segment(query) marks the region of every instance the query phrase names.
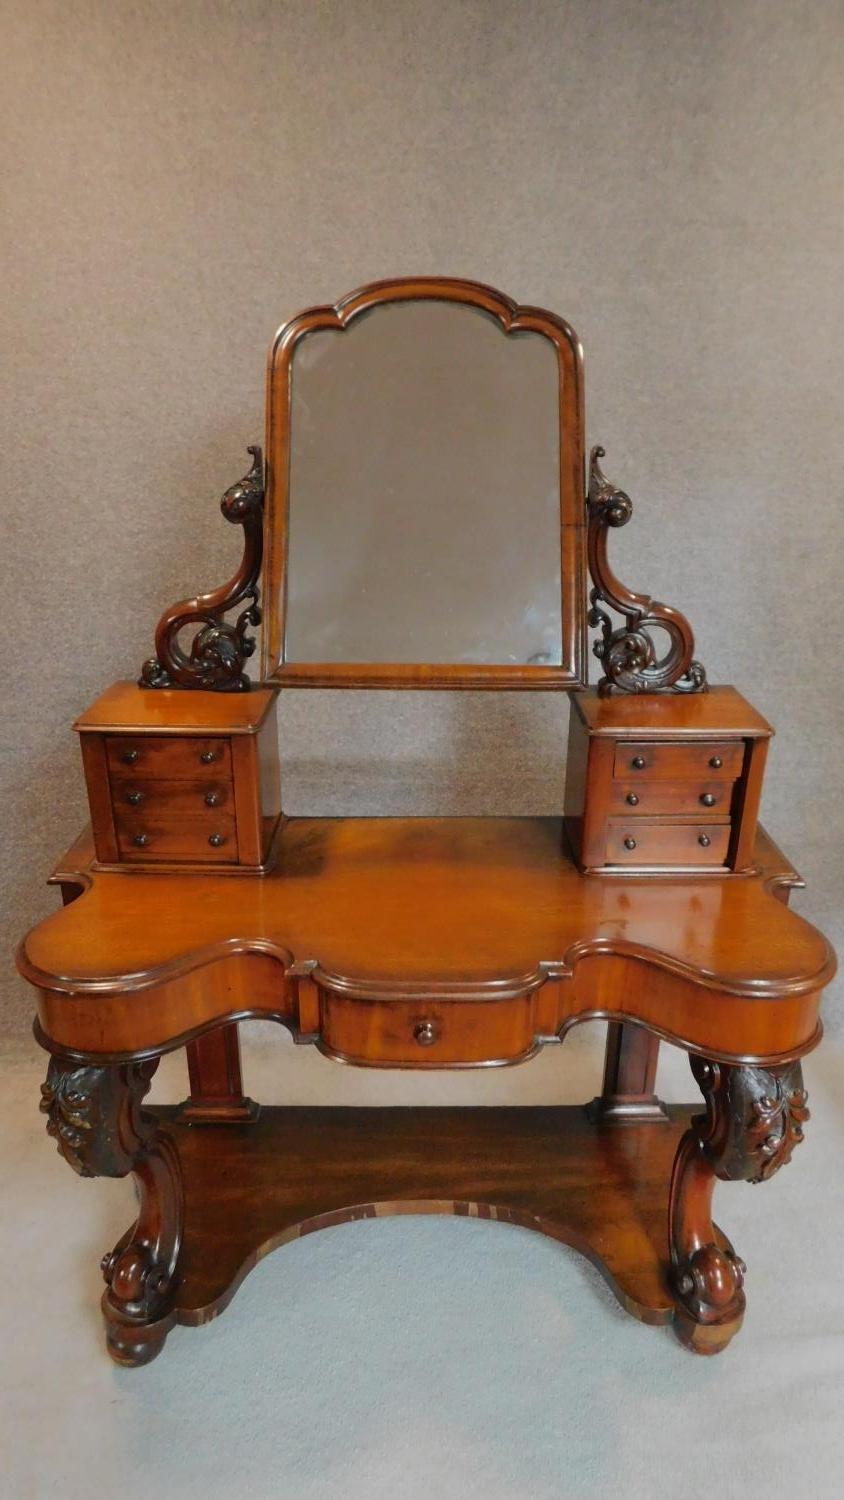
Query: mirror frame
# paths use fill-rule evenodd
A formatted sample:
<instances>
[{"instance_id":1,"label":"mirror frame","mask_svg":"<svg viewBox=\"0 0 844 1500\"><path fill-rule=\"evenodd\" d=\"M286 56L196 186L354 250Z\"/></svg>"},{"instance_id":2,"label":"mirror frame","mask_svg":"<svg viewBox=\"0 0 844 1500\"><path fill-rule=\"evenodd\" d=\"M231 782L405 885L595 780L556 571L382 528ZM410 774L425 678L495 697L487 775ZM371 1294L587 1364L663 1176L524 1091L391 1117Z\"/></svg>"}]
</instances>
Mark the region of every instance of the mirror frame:
<instances>
[{"instance_id":1,"label":"mirror frame","mask_svg":"<svg viewBox=\"0 0 844 1500\"><path fill-rule=\"evenodd\" d=\"M266 422L266 491L264 512L263 615L261 678L301 687L483 689L577 689L585 686L587 616L586 583L585 422L582 348L575 333L563 319L543 309L519 305L490 286L461 279L426 277L374 282L351 293L336 304L309 308L279 328L268 355ZM284 652L288 542L292 371L295 352L301 340L318 328L343 332L361 315L385 304L423 300L455 302L480 309L494 316L506 336L529 330L550 339L557 353L560 426L561 615L562 627L560 665L501 664L317 663L286 662Z\"/></svg>"}]
</instances>

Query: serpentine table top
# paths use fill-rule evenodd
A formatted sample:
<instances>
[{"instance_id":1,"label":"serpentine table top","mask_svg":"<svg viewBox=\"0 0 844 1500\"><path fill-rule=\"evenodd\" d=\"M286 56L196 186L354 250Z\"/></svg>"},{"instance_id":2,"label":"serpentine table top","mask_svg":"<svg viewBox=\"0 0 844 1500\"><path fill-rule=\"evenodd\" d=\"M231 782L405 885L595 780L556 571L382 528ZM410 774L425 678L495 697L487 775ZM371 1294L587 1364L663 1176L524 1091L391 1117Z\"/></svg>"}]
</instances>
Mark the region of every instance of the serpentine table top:
<instances>
[{"instance_id":1,"label":"serpentine table top","mask_svg":"<svg viewBox=\"0 0 844 1500\"><path fill-rule=\"evenodd\" d=\"M482 818L286 819L279 830L276 865L269 873L110 873L94 869L90 834L77 841L51 877L76 898L29 933L21 948L22 969L38 988L41 1040L65 1050L111 1055L168 1050L225 1015L272 1017L335 1056L344 1056L342 1007L370 1005L382 1017L428 1001L459 1026L462 1062L517 1062L582 1019L603 1015L642 1020L669 1039L722 1060L786 1059L807 1051L819 1037L819 997L834 968L833 954L822 934L784 904L789 889L801 880L767 835L759 831L754 873L595 878L579 874L566 848L560 818ZM371 1051L360 1047L352 1060L403 1065L402 1041L397 1035ZM449 1037L423 1057L413 1054L413 1065L449 1065Z\"/></svg>"}]
</instances>

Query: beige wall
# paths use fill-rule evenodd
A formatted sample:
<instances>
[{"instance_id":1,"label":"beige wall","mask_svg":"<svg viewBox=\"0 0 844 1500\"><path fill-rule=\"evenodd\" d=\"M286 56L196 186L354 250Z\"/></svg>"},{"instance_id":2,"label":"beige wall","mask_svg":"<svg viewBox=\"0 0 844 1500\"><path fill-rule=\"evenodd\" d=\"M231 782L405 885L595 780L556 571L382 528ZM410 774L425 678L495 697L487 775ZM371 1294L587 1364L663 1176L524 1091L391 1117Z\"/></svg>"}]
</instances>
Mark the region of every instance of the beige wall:
<instances>
[{"instance_id":1,"label":"beige wall","mask_svg":"<svg viewBox=\"0 0 844 1500\"><path fill-rule=\"evenodd\" d=\"M844 11L837 0L570 0L335 0L331 3L9 0L0 6L7 57L0 103L6 196L3 318L4 620L4 839L10 941L56 902L42 877L85 817L72 717L112 679L137 671L164 603L222 580L238 546L215 506L261 429L264 348L277 324L299 309L376 277L417 272L468 275L562 312L586 344L588 437L607 446L607 471L634 494L636 519L614 542L624 578L688 610L713 681L734 681L778 727L765 798L766 822L799 862L810 888L795 904L834 934L842 895L840 591L844 457L842 288ZM300 694L285 700L285 743L289 810L544 811L558 806L564 702L551 698ZM429 1085L525 1098L551 1066L543 1061L505 1077ZM9 980L4 1034L23 1039L32 1009L25 986ZM358 1098L377 1086L357 1073Z\"/></svg>"}]
</instances>

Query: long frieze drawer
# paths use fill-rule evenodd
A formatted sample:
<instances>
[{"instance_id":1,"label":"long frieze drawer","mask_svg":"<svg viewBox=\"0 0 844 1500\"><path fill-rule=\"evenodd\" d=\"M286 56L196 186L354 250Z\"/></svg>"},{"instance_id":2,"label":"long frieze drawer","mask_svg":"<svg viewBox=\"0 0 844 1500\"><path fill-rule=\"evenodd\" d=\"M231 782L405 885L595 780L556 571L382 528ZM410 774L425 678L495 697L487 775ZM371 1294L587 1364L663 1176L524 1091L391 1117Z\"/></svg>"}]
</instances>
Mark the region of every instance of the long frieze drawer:
<instances>
[{"instance_id":1,"label":"long frieze drawer","mask_svg":"<svg viewBox=\"0 0 844 1500\"><path fill-rule=\"evenodd\" d=\"M504 1000L457 1001L439 999L406 1001L358 999L324 992L321 1007L321 1040L328 1052L361 1065L388 1065L418 1068L515 1061L529 1055L534 1046L535 993Z\"/></svg>"},{"instance_id":2,"label":"long frieze drawer","mask_svg":"<svg viewBox=\"0 0 844 1500\"><path fill-rule=\"evenodd\" d=\"M740 741L725 742L703 741L682 744L628 741L619 743L616 748L614 763L614 778L626 782L631 779L698 780L734 780L741 775L744 756L744 743Z\"/></svg>"},{"instance_id":3,"label":"long frieze drawer","mask_svg":"<svg viewBox=\"0 0 844 1500\"><path fill-rule=\"evenodd\" d=\"M230 781L199 779L191 780L159 780L128 777L116 781L111 791L115 812L118 816L131 810L149 816L170 815L215 818L219 813L233 813L233 789Z\"/></svg>"},{"instance_id":4,"label":"long frieze drawer","mask_svg":"<svg viewBox=\"0 0 844 1500\"><path fill-rule=\"evenodd\" d=\"M731 831L730 822L686 824L647 821L642 819L613 819L608 824L606 863L611 865L662 866L719 866L726 863Z\"/></svg>"},{"instance_id":5,"label":"long frieze drawer","mask_svg":"<svg viewBox=\"0 0 844 1500\"><path fill-rule=\"evenodd\" d=\"M111 778L150 777L158 779L187 780L194 778L229 779L232 771L229 739L222 737L130 736L106 736L106 753Z\"/></svg>"},{"instance_id":6,"label":"long frieze drawer","mask_svg":"<svg viewBox=\"0 0 844 1500\"><path fill-rule=\"evenodd\" d=\"M613 781L610 790L610 813L615 816L634 817L668 815L684 816L693 818L710 816L719 819L730 814L736 783L716 780L706 782L686 781L671 782L656 779L637 781L632 771L627 779Z\"/></svg>"},{"instance_id":7,"label":"long frieze drawer","mask_svg":"<svg viewBox=\"0 0 844 1500\"><path fill-rule=\"evenodd\" d=\"M138 863L160 860L176 860L237 864L238 850L235 818L229 815L210 816L200 819L157 816L116 811L117 840L121 859Z\"/></svg>"}]
</instances>

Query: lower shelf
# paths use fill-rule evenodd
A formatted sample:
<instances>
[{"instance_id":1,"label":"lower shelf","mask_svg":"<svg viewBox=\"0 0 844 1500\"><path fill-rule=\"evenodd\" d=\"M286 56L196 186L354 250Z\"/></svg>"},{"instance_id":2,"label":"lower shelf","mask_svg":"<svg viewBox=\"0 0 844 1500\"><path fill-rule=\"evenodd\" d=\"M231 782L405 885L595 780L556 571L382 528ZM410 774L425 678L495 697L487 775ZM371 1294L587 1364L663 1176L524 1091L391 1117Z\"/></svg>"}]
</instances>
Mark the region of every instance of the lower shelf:
<instances>
[{"instance_id":1,"label":"lower shelf","mask_svg":"<svg viewBox=\"0 0 844 1500\"><path fill-rule=\"evenodd\" d=\"M499 1108L264 1108L257 1122L240 1125L192 1125L176 1120L174 1109L156 1111L180 1154L185 1186L185 1223L175 1321L197 1326L222 1312L251 1268L271 1250L300 1235L353 1220L392 1214L443 1213L475 1216L535 1229L574 1248L599 1267L625 1309L648 1324L670 1323L675 1306L666 1282L668 1196L674 1151L693 1110L671 1107L668 1123L595 1125L580 1106Z\"/></svg>"}]
</instances>

